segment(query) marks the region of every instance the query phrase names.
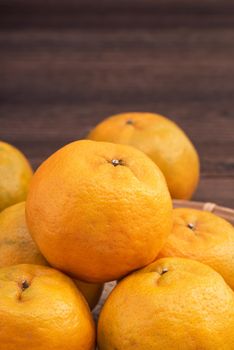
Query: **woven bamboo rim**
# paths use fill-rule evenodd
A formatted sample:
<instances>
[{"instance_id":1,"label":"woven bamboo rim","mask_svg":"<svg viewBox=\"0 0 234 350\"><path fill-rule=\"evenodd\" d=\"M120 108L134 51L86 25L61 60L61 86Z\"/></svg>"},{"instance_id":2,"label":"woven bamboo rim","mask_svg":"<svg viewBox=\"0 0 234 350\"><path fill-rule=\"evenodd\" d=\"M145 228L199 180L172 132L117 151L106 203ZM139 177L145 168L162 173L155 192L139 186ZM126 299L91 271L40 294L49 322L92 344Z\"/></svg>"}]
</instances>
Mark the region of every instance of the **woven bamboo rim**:
<instances>
[{"instance_id":1,"label":"woven bamboo rim","mask_svg":"<svg viewBox=\"0 0 234 350\"><path fill-rule=\"evenodd\" d=\"M187 201L185 201L187 200L173 200L173 206L176 208L186 207L195 209L208 211L213 213L227 220L233 224L234 224L234 210L232 209L220 206L214 203L208 202Z\"/></svg>"}]
</instances>

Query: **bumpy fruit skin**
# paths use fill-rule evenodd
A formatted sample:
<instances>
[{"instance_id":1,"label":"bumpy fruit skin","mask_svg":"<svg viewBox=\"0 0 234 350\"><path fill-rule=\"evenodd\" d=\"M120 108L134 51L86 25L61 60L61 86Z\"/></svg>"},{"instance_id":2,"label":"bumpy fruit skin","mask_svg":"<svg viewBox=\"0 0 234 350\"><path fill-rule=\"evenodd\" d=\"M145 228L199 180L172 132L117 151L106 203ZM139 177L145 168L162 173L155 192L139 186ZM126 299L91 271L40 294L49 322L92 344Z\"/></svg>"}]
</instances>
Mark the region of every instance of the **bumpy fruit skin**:
<instances>
[{"instance_id":1,"label":"bumpy fruit skin","mask_svg":"<svg viewBox=\"0 0 234 350\"><path fill-rule=\"evenodd\" d=\"M0 269L0 284L1 288L0 309L0 338L1 350L46 350L94 350L95 335L94 324L87 303L70 278L59 272L51 268L37 265L16 265Z\"/></svg>"},{"instance_id":2,"label":"bumpy fruit skin","mask_svg":"<svg viewBox=\"0 0 234 350\"><path fill-rule=\"evenodd\" d=\"M219 274L208 266L193 260L178 258L165 258L157 261L145 268L123 279L112 292L102 309L98 324L98 340L99 350L149 350L193 350L197 349L210 350L218 349L227 350L234 350L234 293Z\"/></svg>"},{"instance_id":3,"label":"bumpy fruit skin","mask_svg":"<svg viewBox=\"0 0 234 350\"><path fill-rule=\"evenodd\" d=\"M25 213L25 202L21 202L11 206L0 212L0 268L13 265L24 264L49 265L45 259L40 252L30 235L26 224Z\"/></svg>"},{"instance_id":4,"label":"bumpy fruit skin","mask_svg":"<svg viewBox=\"0 0 234 350\"><path fill-rule=\"evenodd\" d=\"M144 154L136 149L128 146L84 140L71 143L58 151L45 161L36 172L32 180L26 204L26 217L30 232L45 257L51 265L79 279L92 283L103 282L118 279L131 271L146 265L154 261L170 233L172 225L172 204L165 180L159 168Z\"/></svg>"},{"instance_id":5,"label":"bumpy fruit skin","mask_svg":"<svg viewBox=\"0 0 234 350\"><path fill-rule=\"evenodd\" d=\"M227 283L234 291L234 227L227 221L209 212L187 208L178 208L173 210L173 226L172 231L158 257L181 257L194 259L208 265L221 274Z\"/></svg>"},{"instance_id":6,"label":"bumpy fruit skin","mask_svg":"<svg viewBox=\"0 0 234 350\"><path fill-rule=\"evenodd\" d=\"M25 202L21 202L7 208L0 213L0 268L13 265L24 264L31 264L48 266L49 264L40 252L34 241L33 241L26 225L25 212ZM91 309L96 305L102 292L103 286L102 284L90 284L77 280L73 280L86 299Z\"/></svg>"},{"instance_id":7,"label":"bumpy fruit skin","mask_svg":"<svg viewBox=\"0 0 234 350\"><path fill-rule=\"evenodd\" d=\"M0 141L0 211L9 206L22 201L25 200L27 194L29 183L31 179L32 175L32 169L28 161L22 153L17 149L11 145L4 142Z\"/></svg>"},{"instance_id":8,"label":"bumpy fruit skin","mask_svg":"<svg viewBox=\"0 0 234 350\"><path fill-rule=\"evenodd\" d=\"M112 116L106 119L99 124L88 134L87 138L92 140L119 143L133 146L147 154L159 167L165 176L172 198L183 199L190 199L197 186L199 178L199 160L197 152L189 139L183 131L173 122L167 118L157 114L139 112L141 113L125 113Z\"/></svg>"}]
</instances>

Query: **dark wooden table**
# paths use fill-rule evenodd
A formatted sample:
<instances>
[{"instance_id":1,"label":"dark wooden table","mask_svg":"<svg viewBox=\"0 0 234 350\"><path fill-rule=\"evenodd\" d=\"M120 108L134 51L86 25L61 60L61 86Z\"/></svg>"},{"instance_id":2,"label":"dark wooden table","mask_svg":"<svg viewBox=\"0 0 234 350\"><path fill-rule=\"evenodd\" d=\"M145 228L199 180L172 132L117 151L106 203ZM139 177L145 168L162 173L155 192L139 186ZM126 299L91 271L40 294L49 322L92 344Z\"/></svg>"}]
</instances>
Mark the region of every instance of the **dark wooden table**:
<instances>
[{"instance_id":1,"label":"dark wooden table","mask_svg":"<svg viewBox=\"0 0 234 350\"><path fill-rule=\"evenodd\" d=\"M194 199L213 202L234 208L234 2L230 0L215 1L211 0L143 0L98 0L46 0L5 0L0 0L0 138L14 144L23 150L30 159L35 168L49 155L59 147L73 140L82 138L92 126L108 115L124 111L153 111L166 115L177 122L187 133L196 145L201 157L202 173L200 185Z\"/></svg>"}]
</instances>

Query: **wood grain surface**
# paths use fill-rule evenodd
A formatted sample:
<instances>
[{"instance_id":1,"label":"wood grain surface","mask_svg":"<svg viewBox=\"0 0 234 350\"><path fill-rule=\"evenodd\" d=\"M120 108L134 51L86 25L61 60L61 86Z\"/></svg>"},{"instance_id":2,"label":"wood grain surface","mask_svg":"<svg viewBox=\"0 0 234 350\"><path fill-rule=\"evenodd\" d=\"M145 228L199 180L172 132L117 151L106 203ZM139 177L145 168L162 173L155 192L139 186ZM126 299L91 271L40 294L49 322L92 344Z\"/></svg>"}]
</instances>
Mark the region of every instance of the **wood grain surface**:
<instances>
[{"instance_id":1,"label":"wood grain surface","mask_svg":"<svg viewBox=\"0 0 234 350\"><path fill-rule=\"evenodd\" d=\"M0 138L21 148L30 159L35 169L49 154L70 141L84 137L90 128L108 115L125 111L148 111L157 112L168 116L179 124L192 139L201 157L201 181L194 199L215 202L221 205L234 207L234 114L233 110L234 92L234 2L207 0L189 1L163 0L158 1L122 0L117 2L105 0L87 0L77 1L73 0L41 1L18 0L0 1Z\"/></svg>"}]
</instances>

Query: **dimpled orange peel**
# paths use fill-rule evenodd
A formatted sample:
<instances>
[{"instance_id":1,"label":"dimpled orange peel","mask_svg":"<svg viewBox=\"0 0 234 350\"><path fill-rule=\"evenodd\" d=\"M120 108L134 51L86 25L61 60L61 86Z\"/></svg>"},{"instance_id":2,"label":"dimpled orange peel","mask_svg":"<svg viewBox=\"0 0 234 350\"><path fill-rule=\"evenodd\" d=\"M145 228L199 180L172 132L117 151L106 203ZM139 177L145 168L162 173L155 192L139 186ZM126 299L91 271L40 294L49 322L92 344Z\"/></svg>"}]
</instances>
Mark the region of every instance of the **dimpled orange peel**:
<instances>
[{"instance_id":1,"label":"dimpled orange peel","mask_svg":"<svg viewBox=\"0 0 234 350\"><path fill-rule=\"evenodd\" d=\"M164 177L159 169L144 153L130 146L84 140L71 143L57 151L42 164L36 172L32 180L26 204L26 217L30 232L44 256L51 265L79 279L92 283L114 280L150 263L154 260L165 242L171 230L172 224L172 203Z\"/></svg>"},{"instance_id":2,"label":"dimpled orange peel","mask_svg":"<svg viewBox=\"0 0 234 350\"><path fill-rule=\"evenodd\" d=\"M167 257L174 256L194 259L209 265L210 266L222 275L226 282L234 291L234 228L230 223L214 214L209 212L188 208L178 208L173 210L173 227L166 243L160 253L158 257Z\"/></svg>"},{"instance_id":3,"label":"dimpled orange peel","mask_svg":"<svg viewBox=\"0 0 234 350\"><path fill-rule=\"evenodd\" d=\"M183 199L190 199L192 196L197 186L199 178L199 160L197 152L189 139L183 131L172 121L167 118L157 114L140 112L136 112L118 114L110 117L104 120L100 123L88 134L87 138L96 141L103 141L129 145L133 146L147 154L159 167L165 176L172 198Z\"/></svg>"},{"instance_id":4,"label":"dimpled orange peel","mask_svg":"<svg viewBox=\"0 0 234 350\"><path fill-rule=\"evenodd\" d=\"M75 286L71 279L56 270L44 266L23 264L0 268L0 288L1 292L0 305L0 346L1 350L95 350L95 334L94 323L88 306L83 296Z\"/></svg>"},{"instance_id":5,"label":"dimpled orange peel","mask_svg":"<svg viewBox=\"0 0 234 350\"><path fill-rule=\"evenodd\" d=\"M35 243L32 239L27 227L25 217L25 202L21 202L7 208L0 213L0 267L22 264L31 264L48 266L48 263L42 255ZM85 297L91 309L94 308L98 301L102 292L103 284L96 284L86 283L75 279L74 282Z\"/></svg>"},{"instance_id":6,"label":"dimpled orange peel","mask_svg":"<svg viewBox=\"0 0 234 350\"><path fill-rule=\"evenodd\" d=\"M32 169L28 161L22 153L18 149L7 143L0 141L0 211L7 207L19 202L25 200L28 190L28 186L32 176Z\"/></svg>"},{"instance_id":7,"label":"dimpled orange peel","mask_svg":"<svg viewBox=\"0 0 234 350\"><path fill-rule=\"evenodd\" d=\"M102 309L98 324L98 340L99 350L193 350L197 349L208 350L234 350L234 293L221 276L209 266L193 260L178 258L165 258L160 259L141 270L123 279L112 292Z\"/></svg>"}]
</instances>

